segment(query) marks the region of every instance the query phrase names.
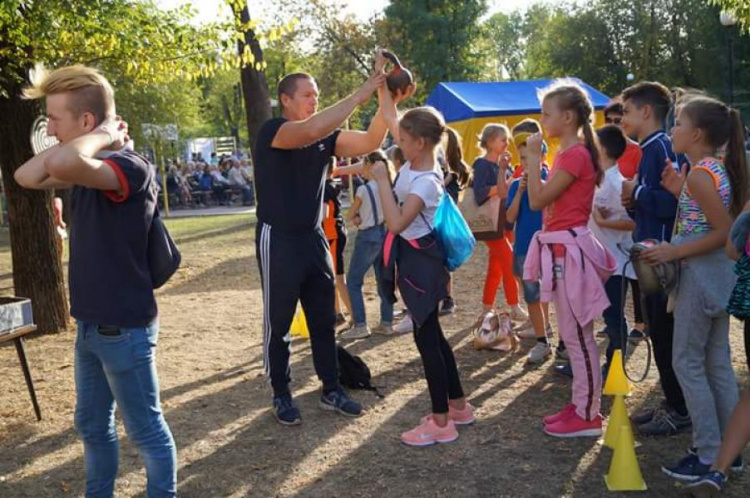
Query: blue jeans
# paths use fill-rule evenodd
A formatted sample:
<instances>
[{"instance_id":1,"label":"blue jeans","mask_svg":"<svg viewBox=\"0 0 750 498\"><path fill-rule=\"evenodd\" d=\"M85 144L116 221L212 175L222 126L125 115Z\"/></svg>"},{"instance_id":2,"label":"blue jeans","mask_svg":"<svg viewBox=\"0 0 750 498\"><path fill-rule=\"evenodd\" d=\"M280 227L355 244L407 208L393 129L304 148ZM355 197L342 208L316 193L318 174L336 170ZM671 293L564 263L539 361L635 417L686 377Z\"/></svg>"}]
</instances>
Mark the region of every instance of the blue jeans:
<instances>
[{"instance_id":1,"label":"blue jeans","mask_svg":"<svg viewBox=\"0 0 750 498\"><path fill-rule=\"evenodd\" d=\"M606 294L611 304L603 313L603 317L605 324L605 330L609 338L609 344L606 351L606 365L609 365L612 357L616 349L624 349L623 336L626 336L628 329L627 320L624 316L623 304L627 293L627 287L623 290L623 277L618 275L611 275L605 284L605 288Z\"/></svg>"},{"instance_id":2,"label":"blue jeans","mask_svg":"<svg viewBox=\"0 0 750 498\"><path fill-rule=\"evenodd\" d=\"M75 374L77 401L75 412L75 427L84 444L84 458L86 473L86 497L112 497L118 468L118 439L115 424L115 402L119 409L128 435L138 449L144 461L147 473L147 497L176 497L176 446L161 410L157 374L155 364L155 351L158 335L158 322L139 328L120 328L118 335L103 335L97 326L79 321L75 350Z\"/></svg>"},{"instance_id":3,"label":"blue jeans","mask_svg":"<svg viewBox=\"0 0 750 498\"><path fill-rule=\"evenodd\" d=\"M382 225L358 231L347 277L347 285L351 302L354 322L355 326L366 325L366 313L362 290L364 278L370 267L374 267L377 284L377 288L380 299L380 310L381 322L385 324L391 324L393 320L393 305L388 299L383 283L383 270L382 251L386 233Z\"/></svg>"},{"instance_id":4,"label":"blue jeans","mask_svg":"<svg viewBox=\"0 0 750 498\"><path fill-rule=\"evenodd\" d=\"M523 279L523 269L525 262L526 254L514 254L513 259L513 271L514 275L522 280L523 287L524 299L527 304L535 304L540 302L540 282L528 281Z\"/></svg>"}]
</instances>

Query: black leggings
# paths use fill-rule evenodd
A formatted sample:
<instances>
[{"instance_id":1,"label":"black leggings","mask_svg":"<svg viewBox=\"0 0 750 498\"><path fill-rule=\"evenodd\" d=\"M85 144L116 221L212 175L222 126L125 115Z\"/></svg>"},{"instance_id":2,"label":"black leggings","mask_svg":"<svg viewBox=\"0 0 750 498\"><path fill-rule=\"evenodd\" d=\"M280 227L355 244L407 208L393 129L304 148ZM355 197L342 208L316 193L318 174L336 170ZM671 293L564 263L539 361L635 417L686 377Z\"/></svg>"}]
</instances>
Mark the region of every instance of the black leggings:
<instances>
[{"instance_id":1,"label":"black leggings","mask_svg":"<svg viewBox=\"0 0 750 498\"><path fill-rule=\"evenodd\" d=\"M448 400L460 399L464 396L454 355L450 345L446 340L438 319L438 308L436 307L419 329L414 323L414 336L423 364L432 404L432 413L443 414L448 412Z\"/></svg>"},{"instance_id":2,"label":"black leggings","mask_svg":"<svg viewBox=\"0 0 750 498\"><path fill-rule=\"evenodd\" d=\"M744 322L744 341L746 360L749 370L750 368L750 319L746 319Z\"/></svg>"}]
</instances>

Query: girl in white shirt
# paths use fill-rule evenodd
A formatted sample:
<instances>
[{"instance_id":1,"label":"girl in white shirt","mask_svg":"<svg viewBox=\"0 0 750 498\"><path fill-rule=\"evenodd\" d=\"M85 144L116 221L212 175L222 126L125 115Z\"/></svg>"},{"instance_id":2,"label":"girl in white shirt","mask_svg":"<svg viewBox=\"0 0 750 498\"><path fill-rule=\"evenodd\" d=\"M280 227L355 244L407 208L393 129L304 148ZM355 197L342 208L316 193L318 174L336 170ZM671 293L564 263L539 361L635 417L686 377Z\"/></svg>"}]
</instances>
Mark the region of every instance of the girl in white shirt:
<instances>
[{"instance_id":1,"label":"girl in white shirt","mask_svg":"<svg viewBox=\"0 0 750 498\"><path fill-rule=\"evenodd\" d=\"M473 407L466 401L462 388L455 359L450 345L446 340L438 319L439 304L447 295L446 286L449 274L433 231L436 210L444 194L443 178L436 159L437 148L447 128L442 117L434 108L425 107L409 110L400 120L398 130L398 143L407 161L401 169L394 187L398 202L391 191L386 165L380 161L371 166L371 174L378 182L378 189L388 230L396 235L394 244L398 288L414 322L414 337L423 363L432 405L432 413L422 418L419 425L401 436L402 442L409 445L420 446L451 442L458 438L457 425L474 423Z\"/></svg>"}]
</instances>

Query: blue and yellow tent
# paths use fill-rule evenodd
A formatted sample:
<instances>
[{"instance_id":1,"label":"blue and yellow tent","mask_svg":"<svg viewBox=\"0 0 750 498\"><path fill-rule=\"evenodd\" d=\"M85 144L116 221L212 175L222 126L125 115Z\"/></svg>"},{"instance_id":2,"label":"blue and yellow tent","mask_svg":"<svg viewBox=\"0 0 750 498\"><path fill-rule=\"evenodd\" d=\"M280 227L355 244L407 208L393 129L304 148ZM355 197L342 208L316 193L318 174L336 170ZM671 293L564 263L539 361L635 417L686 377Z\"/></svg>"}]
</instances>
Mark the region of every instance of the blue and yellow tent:
<instances>
[{"instance_id":1,"label":"blue and yellow tent","mask_svg":"<svg viewBox=\"0 0 750 498\"><path fill-rule=\"evenodd\" d=\"M439 83L428 97L426 104L432 106L441 111L447 123L462 135L464 156L469 165L480 153L477 144L477 136L488 122L504 123L510 128L525 118L533 118L539 120L541 109L537 91L550 85L554 80L528 80L507 82L469 82ZM596 126L602 125L604 120L602 110L610 100L607 96L581 81L577 80L588 92L596 111ZM557 144L553 141L549 143L550 159L557 148ZM512 146L510 152L514 153L514 160L517 161L516 152Z\"/></svg>"}]
</instances>

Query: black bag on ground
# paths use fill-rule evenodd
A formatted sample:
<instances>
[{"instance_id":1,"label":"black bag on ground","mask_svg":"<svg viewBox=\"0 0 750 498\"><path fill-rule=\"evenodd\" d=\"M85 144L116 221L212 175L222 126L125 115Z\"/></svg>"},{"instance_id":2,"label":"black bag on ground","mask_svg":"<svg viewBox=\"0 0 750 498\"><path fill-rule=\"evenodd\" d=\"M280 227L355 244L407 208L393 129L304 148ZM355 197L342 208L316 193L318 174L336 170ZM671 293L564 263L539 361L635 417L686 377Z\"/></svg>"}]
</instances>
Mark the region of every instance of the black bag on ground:
<instances>
[{"instance_id":1,"label":"black bag on ground","mask_svg":"<svg viewBox=\"0 0 750 498\"><path fill-rule=\"evenodd\" d=\"M160 215L158 206L155 206L155 210L148 236L148 255L149 267L153 288L157 289L164 285L179 268L181 261L181 254L178 249Z\"/></svg>"},{"instance_id":2,"label":"black bag on ground","mask_svg":"<svg viewBox=\"0 0 750 498\"><path fill-rule=\"evenodd\" d=\"M376 387L372 386L371 382L372 378L370 370L366 363L358 356L355 356L348 352L343 346L337 345L337 353L339 369L339 381L342 386L352 389L362 389L372 391L380 398L384 397L382 396Z\"/></svg>"}]
</instances>

